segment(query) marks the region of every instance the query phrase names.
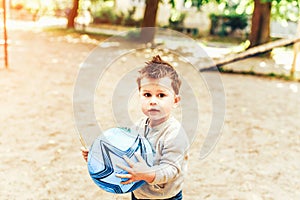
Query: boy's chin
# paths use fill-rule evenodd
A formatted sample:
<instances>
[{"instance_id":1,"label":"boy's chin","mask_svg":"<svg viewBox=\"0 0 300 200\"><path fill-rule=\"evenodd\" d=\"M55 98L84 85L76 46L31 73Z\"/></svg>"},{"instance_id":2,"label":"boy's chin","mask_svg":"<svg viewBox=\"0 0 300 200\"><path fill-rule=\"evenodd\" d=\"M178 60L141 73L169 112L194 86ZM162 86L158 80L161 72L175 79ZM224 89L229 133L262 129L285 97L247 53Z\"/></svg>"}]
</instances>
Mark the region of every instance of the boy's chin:
<instances>
[{"instance_id":1,"label":"boy's chin","mask_svg":"<svg viewBox=\"0 0 300 200\"><path fill-rule=\"evenodd\" d=\"M152 116L148 116L148 117L152 123L159 124L165 122L168 118L169 117L164 117Z\"/></svg>"},{"instance_id":2,"label":"boy's chin","mask_svg":"<svg viewBox=\"0 0 300 200\"><path fill-rule=\"evenodd\" d=\"M149 114L147 115L150 120L155 121L159 121L164 119L166 117L159 116L154 114L150 115Z\"/></svg>"}]
</instances>

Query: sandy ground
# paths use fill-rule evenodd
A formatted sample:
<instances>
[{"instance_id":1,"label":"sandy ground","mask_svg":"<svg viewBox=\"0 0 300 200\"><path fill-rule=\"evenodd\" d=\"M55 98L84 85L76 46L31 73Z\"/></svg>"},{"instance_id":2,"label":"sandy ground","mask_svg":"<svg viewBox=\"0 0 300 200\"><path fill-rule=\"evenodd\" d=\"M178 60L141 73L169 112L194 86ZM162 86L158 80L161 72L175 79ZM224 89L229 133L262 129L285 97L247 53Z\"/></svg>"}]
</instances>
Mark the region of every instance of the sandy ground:
<instances>
[{"instance_id":1,"label":"sandy ground","mask_svg":"<svg viewBox=\"0 0 300 200\"><path fill-rule=\"evenodd\" d=\"M0 103L0 150L1 154L0 177L0 199L115 199L129 199L128 195L112 195L101 190L93 183L88 174L86 164L81 157L80 148L81 144L78 137L72 111L72 98L74 85L80 65L95 46L94 40L87 40L87 37L59 36L53 33L30 30L21 30L11 29L10 34L10 70L0 69L0 90L1 94ZM204 133L199 133L191 147L189 167L184 188L184 199L236 199L240 200L281 199L300 199L300 134L300 100L299 96L300 88L300 83L250 76L222 74L226 97L226 114L221 138L212 153L204 159L199 159L201 146L207 129L209 125L210 109L205 107L200 108L202 123L198 131ZM189 81L197 85L199 73L191 73ZM103 87L109 88L109 82L104 83ZM203 100L207 98L203 93Z\"/></svg>"}]
</instances>

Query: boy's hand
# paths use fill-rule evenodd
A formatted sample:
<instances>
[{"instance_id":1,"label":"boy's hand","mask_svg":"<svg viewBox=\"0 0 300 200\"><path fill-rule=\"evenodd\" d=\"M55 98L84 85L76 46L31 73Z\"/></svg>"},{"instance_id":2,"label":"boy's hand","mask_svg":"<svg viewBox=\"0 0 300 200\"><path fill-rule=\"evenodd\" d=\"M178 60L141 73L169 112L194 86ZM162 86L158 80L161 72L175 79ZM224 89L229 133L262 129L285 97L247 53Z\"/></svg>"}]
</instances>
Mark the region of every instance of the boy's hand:
<instances>
[{"instance_id":1,"label":"boy's hand","mask_svg":"<svg viewBox=\"0 0 300 200\"><path fill-rule=\"evenodd\" d=\"M81 147L81 149L82 155L85 161L87 162L89 150L84 147Z\"/></svg>"},{"instance_id":2,"label":"boy's hand","mask_svg":"<svg viewBox=\"0 0 300 200\"><path fill-rule=\"evenodd\" d=\"M140 154L136 153L135 152L136 159L137 157L137 162L135 163L133 162L126 156L123 157L126 162L128 163L129 167L122 165L116 165L119 167L124 170L128 172L128 174L116 174L117 177L122 178L127 178L129 179L120 183L125 184L129 184L135 181L143 180L149 183L153 182L153 181L155 178L155 171L150 168Z\"/></svg>"}]
</instances>

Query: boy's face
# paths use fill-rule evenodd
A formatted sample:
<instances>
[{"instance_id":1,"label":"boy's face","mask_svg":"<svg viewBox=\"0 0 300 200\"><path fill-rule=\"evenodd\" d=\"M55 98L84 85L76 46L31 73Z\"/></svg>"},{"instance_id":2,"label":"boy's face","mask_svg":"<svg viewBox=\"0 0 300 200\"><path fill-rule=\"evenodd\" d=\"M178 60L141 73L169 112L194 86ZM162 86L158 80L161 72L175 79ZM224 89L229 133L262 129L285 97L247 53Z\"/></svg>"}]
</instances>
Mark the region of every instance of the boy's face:
<instances>
[{"instance_id":1,"label":"boy's face","mask_svg":"<svg viewBox=\"0 0 300 200\"><path fill-rule=\"evenodd\" d=\"M143 78L141 81L140 93L140 97L142 108L143 113L150 118L150 125L153 126L159 125L168 119L173 108L177 106L180 100L180 97L174 93L171 84L171 78L165 77L160 79Z\"/></svg>"}]
</instances>

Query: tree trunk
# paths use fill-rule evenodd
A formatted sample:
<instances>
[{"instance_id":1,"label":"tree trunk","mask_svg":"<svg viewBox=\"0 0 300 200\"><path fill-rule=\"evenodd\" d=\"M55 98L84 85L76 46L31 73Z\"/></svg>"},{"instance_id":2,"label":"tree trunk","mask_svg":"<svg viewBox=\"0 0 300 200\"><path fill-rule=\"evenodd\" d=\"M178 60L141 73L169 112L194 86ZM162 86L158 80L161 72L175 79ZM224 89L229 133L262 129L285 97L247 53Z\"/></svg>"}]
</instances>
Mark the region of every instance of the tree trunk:
<instances>
[{"instance_id":1,"label":"tree trunk","mask_svg":"<svg viewBox=\"0 0 300 200\"><path fill-rule=\"evenodd\" d=\"M268 42L270 39L270 22L271 6L271 2L268 2L262 3L261 0L254 0L254 9L252 17L252 21L250 39L250 46L249 48Z\"/></svg>"},{"instance_id":2,"label":"tree trunk","mask_svg":"<svg viewBox=\"0 0 300 200\"><path fill-rule=\"evenodd\" d=\"M142 30L141 28L140 38L142 42L152 42L154 38L155 33L156 19L159 1L160 0L146 0L146 4L143 21L142 24Z\"/></svg>"},{"instance_id":3,"label":"tree trunk","mask_svg":"<svg viewBox=\"0 0 300 200\"><path fill-rule=\"evenodd\" d=\"M79 0L74 0L73 3L73 7L70 11L70 13L68 13L68 21L67 28L75 28L75 18L77 17L78 13L79 4Z\"/></svg>"}]
</instances>

